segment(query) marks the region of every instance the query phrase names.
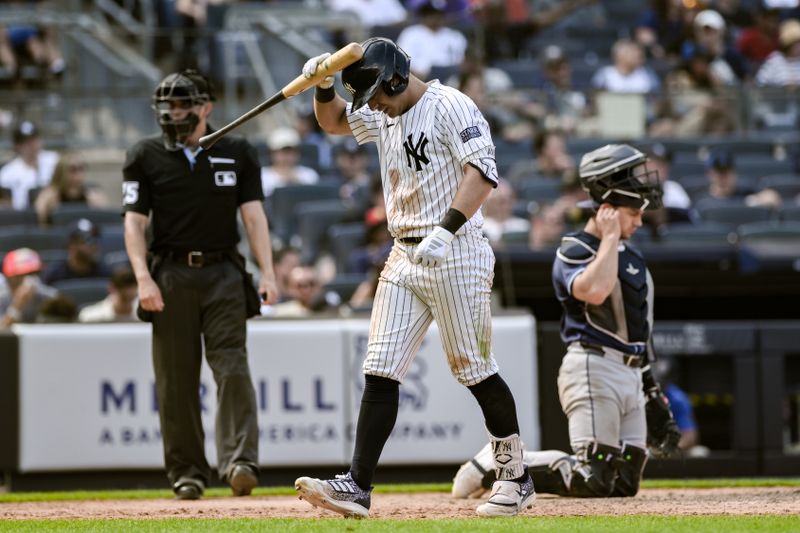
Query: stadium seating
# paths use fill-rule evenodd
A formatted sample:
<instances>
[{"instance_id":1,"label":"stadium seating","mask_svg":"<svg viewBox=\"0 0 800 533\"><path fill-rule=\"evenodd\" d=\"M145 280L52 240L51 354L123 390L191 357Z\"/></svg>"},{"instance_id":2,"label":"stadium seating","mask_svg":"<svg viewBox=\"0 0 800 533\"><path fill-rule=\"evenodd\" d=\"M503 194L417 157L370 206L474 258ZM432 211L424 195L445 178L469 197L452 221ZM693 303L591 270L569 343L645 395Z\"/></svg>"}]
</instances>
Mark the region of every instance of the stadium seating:
<instances>
[{"instance_id":1,"label":"stadium seating","mask_svg":"<svg viewBox=\"0 0 800 533\"><path fill-rule=\"evenodd\" d=\"M297 220L303 261L309 263L315 261L318 255L327 245L326 238L328 228L342 220L348 212L347 208L338 200L320 200L301 203L297 205L295 212Z\"/></svg>"},{"instance_id":2,"label":"stadium seating","mask_svg":"<svg viewBox=\"0 0 800 533\"><path fill-rule=\"evenodd\" d=\"M16 210L9 208L2 208L0 211L0 228L7 226L18 225L18 226L25 225L37 225L37 216L35 211L31 209L27 210Z\"/></svg>"},{"instance_id":3,"label":"stadium seating","mask_svg":"<svg viewBox=\"0 0 800 533\"><path fill-rule=\"evenodd\" d=\"M25 247L31 248L41 253L47 250L64 250L67 242L66 228L42 228L31 226L7 226L0 229L0 249L5 251Z\"/></svg>"},{"instance_id":4,"label":"stadium seating","mask_svg":"<svg viewBox=\"0 0 800 533\"><path fill-rule=\"evenodd\" d=\"M747 223L765 221L775 218L773 210L767 207L762 207L748 206L741 204L723 204L719 205L698 206L698 212L702 220L710 222L714 222L736 226Z\"/></svg>"},{"instance_id":5,"label":"stadium seating","mask_svg":"<svg viewBox=\"0 0 800 533\"><path fill-rule=\"evenodd\" d=\"M800 174L789 173L787 174L776 174L764 176L760 181L761 187L773 189L786 199L790 199L800 195Z\"/></svg>"},{"instance_id":6,"label":"stadium seating","mask_svg":"<svg viewBox=\"0 0 800 533\"><path fill-rule=\"evenodd\" d=\"M96 225L120 223L122 222L121 210L116 208L103 209L90 207L86 205L77 205L65 204L58 207L52 214L52 222L54 226L67 225L79 219L86 218Z\"/></svg>"},{"instance_id":7,"label":"stadium seating","mask_svg":"<svg viewBox=\"0 0 800 533\"><path fill-rule=\"evenodd\" d=\"M800 204L795 205L786 205L781 209L780 214L780 219L784 221L800 221Z\"/></svg>"},{"instance_id":8,"label":"stadium seating","mask_svg":"<svg viewBox=\"0 0 800 533\"><path fill-rule=\"evenodd\" d=\"M711 222L702 222L698 224L684 223L670 224L661 228L659 236L659 242L663 244L684 245L725 244L735 241L736 235L728 225Z\"/></svg>"},{"instance_id":9,"label":"stadium seating","mask_svg":"<svg viewBox=\"0 0 800 533\"><path fill-rule=\"evenodd\" d=\"M552 178L534 178L530 179L522 179L517 187L518 197L523 200L542 202L550 202L559 198L562 193L562 185L559 179Z\"/></svg>"},{"instance_id":10,"label":"stadium seating","mask_svg":"<svg viewBox=\"0 0 800 533\"><path fill-rule=\"evenodd\" d=\"M364 245L364 241L366 237L366 226L362 223L357 223L335 224L329 227L327 232L329 244L331 249L338 273L350 273L351 256L354 250Z\"/></svg>"},{"instance_id":11,"label":"stadium seating","mask_svg":"<svg viewBox=\"0 0 800 533\"><path fill-rule=\"evenodd\" d=\"M106 278L77 278L75 279L61 280L53 283L53 287L63 294L69 297L79 308L84 306L104 299L108 293L108 288L109 280Z\"/></svg>"},{"instance_id":12,"label":"stadium seating","mask_svg":"<svg viewBox=\"0 0 800 533\"><path fill-rule=\"evenodd\" d=\"M334 200L339 198L339 184L316 184L314 185L293 185L277 188L265 202L265 208L270 220L272 233L287 244L292 236L297 233L296 208L300 203L321 200Z\"/></svg>"},{"instance_id":13,"label":"stadium seating","mask_svg":"<svg viewBox=\"0 0 800 533\"><path fill-rule=\"evenodd\" d=\"M756 222L740 225L737 229L737 233L739 237L739 241L743 243L757 241L795 241L800 243L800 222L793 221L785 222L767 221L769 222Z\"/></svg>"}]
</instances>

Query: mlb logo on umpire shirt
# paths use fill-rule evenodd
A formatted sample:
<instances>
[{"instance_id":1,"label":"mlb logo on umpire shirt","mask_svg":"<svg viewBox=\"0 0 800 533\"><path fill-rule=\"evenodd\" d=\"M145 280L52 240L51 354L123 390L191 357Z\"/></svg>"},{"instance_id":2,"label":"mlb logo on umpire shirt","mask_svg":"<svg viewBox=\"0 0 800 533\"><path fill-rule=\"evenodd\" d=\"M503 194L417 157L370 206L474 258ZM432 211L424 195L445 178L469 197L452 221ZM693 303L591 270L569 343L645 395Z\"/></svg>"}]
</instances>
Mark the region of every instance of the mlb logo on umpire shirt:
<instances>
[{"instance_id":1,"label":"mlb logo on umpire shirt","mask_svg":"<svg viewBox=\"0 0 800 533\"><path fill-rule=\"evenodd\" d=\"M214 173L215 183L218 186L235 186L237 182L237 179L235 171L218 171Z\"/></svg>"}]
</instances>

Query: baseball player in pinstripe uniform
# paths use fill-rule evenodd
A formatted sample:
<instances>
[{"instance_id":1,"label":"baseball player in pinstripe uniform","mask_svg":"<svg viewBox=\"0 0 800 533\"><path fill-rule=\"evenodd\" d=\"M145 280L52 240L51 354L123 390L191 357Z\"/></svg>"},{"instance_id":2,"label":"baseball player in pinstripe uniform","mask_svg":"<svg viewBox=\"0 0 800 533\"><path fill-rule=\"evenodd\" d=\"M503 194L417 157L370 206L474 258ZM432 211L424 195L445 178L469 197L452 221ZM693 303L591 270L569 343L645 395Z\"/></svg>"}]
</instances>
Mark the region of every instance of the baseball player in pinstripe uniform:
<instances>
[{"instance_id":1,"label":"baseball player in pinstripe uniform","mask_svg":"<svg viewBox=\"0 0 800 533\"><path fill-rule=\"evenodd\" d=\"M628 145L608 145L583 155L578 176L592 199L589 203L595 212L583 230L564 236L554 262L552 277L557 296L563 307L561 338L568 346L558 376L559 395L562 407L569 420L569 433L574 456L555 450L524 453L524 461L540 492L582 497L633 496L637 493L649 446L657 453L668 454L676 450L680 435L664 395L653 377L649 364L654 357L650 340L653 306L653 282L642 255L626 242L642 224L642 214L647 207L661 207L661 191L656 171L647 169L645 154ZM459 469L453 484L453 495L460 498L480 494L491 481L489 450L484 449Z\"/></svg>"},{"instance_id":2,"label":"baseball player in pinstripe uniform","mask_svg":"<svg viewBox=\"0 0 800 533\"><path fill-rule=\"evenodd\" d=\"M353 134L359 143L374 142L378 145L389 228L395 242L379 281L371 321L367 356L363 366L365 380L350 471L330 481L301 477L295 483L302 499L346 516L368 517L374 469L397 418L399 385L408 370L432 321L436 319L452 375L472 392L482 409L490 438L496 478L490 499L476 509L483 516L511 516L532 505L535 498L532 481L522 463L522 450L514 398L500 375L491 351L490 291L495 257L486 239L482 236L480 206L497 182L494 147L486 120L469 97L436 81L425 83L409 73L410 58L389 39L375 38L363 42L364 58L342 71L342 81L354 100L350 105L335 93L332 76L319 84L315 96L315 114L322 128L330 134ZM310 78L328 53L308 60L302 72Z\"/></svg>"}]
</instances>

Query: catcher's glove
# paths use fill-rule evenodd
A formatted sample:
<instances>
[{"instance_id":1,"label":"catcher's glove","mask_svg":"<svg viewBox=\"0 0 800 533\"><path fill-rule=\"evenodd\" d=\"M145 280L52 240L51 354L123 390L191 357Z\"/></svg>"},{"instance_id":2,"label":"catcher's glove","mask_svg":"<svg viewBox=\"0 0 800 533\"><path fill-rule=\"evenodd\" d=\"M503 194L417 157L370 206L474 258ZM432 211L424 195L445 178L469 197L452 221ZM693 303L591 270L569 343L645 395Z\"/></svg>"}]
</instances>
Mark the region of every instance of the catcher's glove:
<instances>
[{"instance_id":1,"label":"catcher's glove","mask_svg":"<svg viewBox=\"0 0 800 533\"><path fill-rule=\"evenodd\" d=\"M652 454L657 457L669 457L678 453L678 445L681 435L670 409L668 400L658 385L646 391L647 400L645 408L647 427L647 444Z\"/></svg>"}]
</instances>

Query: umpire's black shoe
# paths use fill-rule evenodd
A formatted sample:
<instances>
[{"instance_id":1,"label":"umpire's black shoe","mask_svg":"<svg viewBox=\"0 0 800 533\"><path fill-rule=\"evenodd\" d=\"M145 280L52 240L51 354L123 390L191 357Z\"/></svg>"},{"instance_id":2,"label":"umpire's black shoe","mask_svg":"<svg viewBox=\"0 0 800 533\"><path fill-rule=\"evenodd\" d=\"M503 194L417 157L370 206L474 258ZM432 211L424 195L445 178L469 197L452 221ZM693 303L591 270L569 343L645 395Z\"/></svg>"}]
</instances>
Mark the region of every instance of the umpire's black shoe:
<instances>
[{"instance_id":1,"label":"umpire's black shoe","mask_svg":"<svg viewBox=\"0 0 800 533\"><path fill-rule=\"evenodd\" d=\"M175 491L176 499L181 500L198 500L202 495L202 488L198 484L190 482L185 482L177 487Z\"/></svg>"},{"instance_id":2,"label":"umpire's black shoe","mask_svg":"<svg viewBox=\"0 0 800 533\"><path fill-rule=\"evenodd\" d=\"M243 464L237 464L233 468L229 477L229 482L234 496L245 496L250 495L252 491L256 486L258 482L257 476L252 468Z\"/></svg>"}]
</instances>

